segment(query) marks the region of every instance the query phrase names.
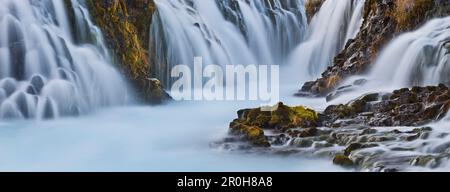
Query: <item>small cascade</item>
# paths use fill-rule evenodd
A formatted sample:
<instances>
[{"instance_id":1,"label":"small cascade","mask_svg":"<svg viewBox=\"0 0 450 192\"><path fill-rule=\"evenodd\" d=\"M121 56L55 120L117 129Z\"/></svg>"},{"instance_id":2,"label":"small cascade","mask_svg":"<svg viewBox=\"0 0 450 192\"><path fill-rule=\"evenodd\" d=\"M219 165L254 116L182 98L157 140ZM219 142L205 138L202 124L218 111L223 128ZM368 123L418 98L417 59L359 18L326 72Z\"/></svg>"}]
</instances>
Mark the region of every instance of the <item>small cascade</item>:
<instances>
[{"instance_id":1,"label":"small cascade","mask_svg":"<svg viewBox=\"0 0 450 192\"><path fill-rule=\"evenodd\" d=\"M170 86L170 70L172 66L180 64L192 65L195 56L203 57L204 65L214 64L222 66L232 64L279 64L283 63L288 54L302 41L304 32L306 28L306 19L303 0L276 0L272 1L250 0L217 0L213 1L195 0L156 0L157 11L153 19L151 29L150 52L154 53L150 58L154 64L151 68L152 75L160 79Z\"/></svg>"},{"instance_id":2,"label":"small cascade","mask_svg":"<svg viewBox=\"0 0 450 192\"><path fill-rule=\"evenodd\" d=\"M76 22L73 27L77 35L72 34L71 25L64 1L56 0L0 0L0 51L0 118L53 118L68 115L79 115L99 107L125 103L126 93L126 86L118 72L110 65L110 61L99 30L92 23L89 19L89 15L83 5L83 1L71 0Z\"/></svg>"},{"instance_id":3,"label":"small cascade","mask_svg":"<svg viewBox=\"0 0 450 192\"><path fill-rule=\"evenodd\" d=\"M416 31L404 34L393 41L383 50L376 62L372 71L368 78L374 82L387 83L394 87L403 87L431 85L436 85L440 83L450 85L450 17L432 20Z\"/></svg>"},{"instance_id":4,"label":"small cascade","mask_svg":"<svg viewBox=\"0 0 450 192\"><path fill-rule=\"evenodd\" d=\"M302 81L309 80L315 78L331 64L332 60L344 47L347 41L356 36L362 23L362 14L365 1L363 0L326 0L323 4L319 11L313 18L309 27L305 41L305 42L298 46L295 51L291 54L289 61L290 65L296 70L290 69L292 75L288 76L296 76L298 81L299 73Z\"/></svg>"}]
</instances>

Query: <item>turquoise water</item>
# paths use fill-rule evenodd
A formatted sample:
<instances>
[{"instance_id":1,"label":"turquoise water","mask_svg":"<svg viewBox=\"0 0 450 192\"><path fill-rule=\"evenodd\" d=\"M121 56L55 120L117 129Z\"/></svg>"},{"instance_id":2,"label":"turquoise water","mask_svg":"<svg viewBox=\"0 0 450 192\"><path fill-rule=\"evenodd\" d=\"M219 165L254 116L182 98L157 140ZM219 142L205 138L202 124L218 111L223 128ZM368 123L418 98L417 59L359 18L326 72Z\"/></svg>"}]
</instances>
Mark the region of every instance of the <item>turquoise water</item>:
<instances>
[{"instance_id":1,"label":"turquoise water","mask_svg":"<svg viewBox=\"0 0 450 192\"><path fill-rule=\"evenodd\" d=\"M240 152L232 152L210 147L211 142L217 141L226 136L229 122L236 116L234 112L243 107L254 107L257 103L217 102L183 102L157 107L126 107L105 109L86 116L45 121L37 121L31 120L0 123L0 171L345 171L339 167L332 165L331 161L326 159L308 159L297 157L285 157L269 155L244 154Z\"/></svg>"}]
</instances>

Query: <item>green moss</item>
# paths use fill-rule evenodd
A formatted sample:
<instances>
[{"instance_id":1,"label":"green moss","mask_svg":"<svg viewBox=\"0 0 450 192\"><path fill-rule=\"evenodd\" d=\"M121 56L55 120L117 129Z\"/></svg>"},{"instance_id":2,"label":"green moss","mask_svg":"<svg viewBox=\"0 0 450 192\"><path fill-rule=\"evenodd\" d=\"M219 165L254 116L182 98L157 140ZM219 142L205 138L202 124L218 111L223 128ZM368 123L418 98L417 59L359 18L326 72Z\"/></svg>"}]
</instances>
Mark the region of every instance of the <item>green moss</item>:
<instances>
[{"instance_id":1,"label":"green moss","mask_svg":"<svg viewBox=\"0 0 450 192\"><path fill-rule=\"evenodd\" d=\"M284 130L292 128L296 128L301 127L306 128L311 127L315 127L318 120L318 114L313 110L302 106L290 107L280 103L275 111L261 111L261 108L242 110L240 112L240 119L244 125L261 127L265 129L279 129Z\"/></svg>"},{"instance_id":2,"label":"green moss","mask_svg":"<svg viewBox=\"0 0 450 192\"><path fill-rule=\"evenodd\" d=\"M144 99L149 90L144 90L148 87L148 78L150 77L148 48L149 36L149 27L152 16L155 10L155 3L151 0L137 0L133 1L119 0L114 1L104 0L86 0L87 4L94 22L102 31L108 46L112 51L115 57L116 62L121 70L135 86L140 94Z\"/></svg>"},{"instance_id":3,"label":"green moss","mask_svg":"<svg viewBox=\"0 0 450 192\"><path fill-rule=\"evenodd\" d=\"M263 146L265 147L270 146L267 139L264 134L264 130L270 129L284 132L292 128L307 128L316 127L318 120L318 114L314 110L301 106L291 107L287 106L282 103L279 103L275 111L261 111L261 108L239 110L238 113L239 118L230 123L230 130L232 134L244 136L251 143L256 146Z\"/></svg>"},{"instance_id":4,"label":"green moss","mask_svg":"<svg viewBox=\"0 0 450 192\"><path fill-rule=\"evenodd\" d=\"M354 166L354 162L351 159L344 155L340 154L338 154L338 156L337 154L333 160L333 163L337 165L340 165L345 167L349 167Z\"/></svg>"}]
</instances>

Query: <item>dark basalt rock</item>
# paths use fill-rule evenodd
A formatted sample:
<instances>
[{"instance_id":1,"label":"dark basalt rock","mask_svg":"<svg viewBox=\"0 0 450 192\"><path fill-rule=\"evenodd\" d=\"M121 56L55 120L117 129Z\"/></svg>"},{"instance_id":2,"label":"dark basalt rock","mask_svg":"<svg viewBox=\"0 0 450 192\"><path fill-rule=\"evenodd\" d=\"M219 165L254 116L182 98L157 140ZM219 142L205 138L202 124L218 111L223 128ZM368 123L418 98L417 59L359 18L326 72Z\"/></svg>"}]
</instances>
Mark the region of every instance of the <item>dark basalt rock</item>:
<instances>
[{"instance_id":1,"label":"dark basalt rock","mask_svg":"<svg viewBox=\"0 0 450 192\"><path fill-rule=\"evenodd\" d=\"M40 93L45 84L44 78L42 76L38 75L35 75L31 78L30 83L30 84L36 93L36 94Z\"/></svg>"},{"instance_id":2,"label":"dark basalt rock","mask_svg":"<svg viewBox=\"0 0 450 192\"><path fill-rule=\"evenodd\" d=\"M448 95L450 94L450 88L442 84L438 86L422 87L415 87L411 89L405 89L395 90L390 97L383 97L377 93L365 95L346 104L336 105L329 106L323 113L329 118L325 121L324 125L329 126L336 125L337 122L348 119L358 120L360 121L354 121L364 125L375 126L418 126L423 125L431 121L437 120L441 118L447 113L450 100Z\"/></svg>"},{"instance_id":3,"label":"dark basalt rock","mask_svg":"<svg viewBox=\"0 0 450 192\"><path fill-rule=\"evenodd\" d=\"M446 115L450 105L449 88L443 84L436 86L407 88L396 90L391 93L371 93L363 95L345 104L329 106L322 114L303 107L288 107L281 103L277 111L271 112L265 112L258 109L246 109L238 111L238 118L230 123L230 133L238 139L225 141L228 149L250 150L257 147L276 154L303 154L307 156L331 157L334 164L346 167L352 167L358 170L379 171L401 171L413 166L425 166L430 169L437 166L449 159L450 142L444 142L433 145L433 149L427 149L426 155L417 155L411 154L419 148L424 147L437 138L445 139L450 135L444 132L440 134L434 133L434 129L430 127L417 127L432 121L438 120ZM228 147L239 142L247 143L246 147ZM398 130L396 126L410 126L409 130Z\"/></svg>"}]
</instances>

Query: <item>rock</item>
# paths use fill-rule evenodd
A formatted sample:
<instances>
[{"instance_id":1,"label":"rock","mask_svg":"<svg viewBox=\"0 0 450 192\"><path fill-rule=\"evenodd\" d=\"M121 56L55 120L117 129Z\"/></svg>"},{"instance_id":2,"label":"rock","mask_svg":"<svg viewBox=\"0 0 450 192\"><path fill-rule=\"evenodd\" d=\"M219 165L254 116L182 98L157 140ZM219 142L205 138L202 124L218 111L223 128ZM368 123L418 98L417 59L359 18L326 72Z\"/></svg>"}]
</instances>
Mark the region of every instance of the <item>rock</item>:
<instances>
[{"instance_id":1,"label":"rock","mask_svg":"<svg viewBox=\"0 0 450 192\"><path fill-rule=\"evenodd\" d=\"M144 94L145 101L151 104L161 104L172 99L170 95L166 92L162 86L161 82L157 79L152 78L148 79L147 84L146 94Z\"/></svg>"},{"instance_id":2,"label":"rock","mask_svg":"<svg viewBox=\"0 0 450 192\"><path fill-rule=\"evenodd\" d=\"M355 81L350 85L345 85L338 88L334 91L330 93L326 96L326 101L328 102L333 100L346 93L353 91L355 87L357 87L365 84L368 81L365 79L359 79ZM305 94L310 94L311 96L311 93L307 93L308 89L307 87L304 87L305 90L304 91ZM308 86L314 86L314 82L310 82L309 84L311 84Z\"/></svg>"},{"instance_id":3,"label":"rock","mask_svg":"<svg viewBox=\"0 0 450 192\"><path fill-rule=\"evenodd\" d=\"M375 147L378 145L374 144L365 144L357 143L353 143L349 145L344 151L344 155L348 156L354 151L361 149Z\"/></svg>"},{"instance_id":4,"label":"rock","mask_svg":"<svg viewBox=\"0 0 450 192\"><path fill-rule=\"evenodd\" d=\"M44 77L43 77L39 75L36 75L32 76L32 77L30 81L30 85L33 87L37 94L41 94L40 93L45 84L45 82Z\"/></svg>"},{"instance_id":5,"label":"rock","mask_svg":"<svg viewBox=\"0 0 450 192\"><path fill-rule=\"evenodd\" d=\"M246 137L244 138L255 146L268 146L268 141L262 130L270 130L284 133L293 128L309 128L297 133L305 137L314 135L318 132L315 128L318 120L318 116L316 112L303 106L291 107L287 106L282 103L279 103L277 109L274 111L263 111L259 108L251 109L245 109L237 111L238 117L230 123L230 129L233 134ZM256 130L260 130L263 132L256 132ZM273 141L277 141L276 137ZM258 137L254 136L258 134Z\"/></svg>"},{"instance_id":6,"label":"rock","mask_svg":"<svg viewBox=\"0 0 450 192\"><path fill-rule=\"evenodd\" d=\"M303 148L308 148L312 146L314 142L313 140L306 138L295 138L290 144L290 146L298 147Z\"/></svg>"},{"instance_id":7,"label":"rock","mask_svg":"<svg viewBox=\"0 0 450 192\"><path fill-rule=\"evenodd\" d=\"M232 127L231 132L231 133L235 135L240 136L246 141L250 142L253 146L260 147L269 147L271 146L264 134L264 132L261 128L254 126L249 126L236 122L230 123L230 127Z\"/></svg>"},{"instance_id":8,"label":"rock","mask_svg":"<svg viewBox=\"0 0 450 192\"><path fill-rule=\"evenodd\" d=\"M369 129L364 129L360 135L369 135L377 133L377 130L376 129L368 128Z\"/></svg>"},{"instance_id":9,"label":"rock","mask_svg":"<svg viewBox=\"0 0 450 192\"><path fill-rule=\"evenodd\" d=\"M308 24L311 21L314 16L320 9L325 0L307 0L305 3L305 9L308 21Z\"/></svg>"},{"instance_id":10,"label":"rock","mask_svg":"<svg viewBox=\"0 0 450 192\"><path fill-rule=\"evenodd\" d=\"M334 157L333 162L334 164L346 167L349 167L354 166L354 162L349 158L347 156L340 154L338 154Z\"/></svg>"},{"instance_id":11,"label":"rock","mask_svg":"<svg viewBox=\"0 0 450 192\"><path fill-rule=\"evenodd\" d=\"M411 161L411 165L413 166L430 167L436 167L438 163L438 162L437 158L431 155L426 155L428 156L419 156L415 158L415 159Z\"/></svg>"},{"instance_id":12,"label":"rock","mask_svg":"<svg viewBox=\"0 0 450 192\"><path fill-rule=\"evenodd\" d=\"M393 91L391 94L377 93L366 94L346 104L334 105L327 107L323 114L327 116L324 121L326 121L325 125L330 125L334 127L341 127L353 124L372 126L420 126L444 117L449 109L450 103L450 98L445 95L449 93L450 89L444 85L439 86L419 87L415 87L411 89L406 88ZM385 96L390 95L389 98Z\"/></svg>"},{"instance_id":13,"label":"rock","mask_svg":"<svg viewBox=\"0 0 450 192\"><path fill-rule=\"evenodd\" d=\"M305 129L302 131L301 132L299 135L299 137L312 137L317 135L318 131L318 129L316 128L308 128L306 129Z\"/></svg>"},{"instance_id":14,"label":"rock","mask_svg":"<svg viewBox=\"0 0 450 192\"><path fill-rule=\"evenodd\" d=\"M95 24L102 30L107 46L112 50L120 69L130 81L137 91L139 97L152 103L159 103L161 96L168 96L159 91L153 92L158 89L152 88L152 82L147 79L151 77L152 69L150 69L150 63L149 58L153 58L154 54L149 52L150 33L150 29L149 25L151 22L153 14L156 10L156 6L153 0L133 0L135 1L119 0L112 1L108 0L87 0L86 3ZM66 0L66 6L72 5ZM82 39L75 37L77 41L83 41ZM70 16L74 13L68 13ZM75 18L69 17L73 20ZM77 34L75 31L73 34Z\"/></svg>"},{"instance_id":15,"label":"rock","mask_svg":"<svg viewBox=\"0 0 450 192\"><path fill-rule=\"evenodd\" d=\"M302 106L292 107L287 106L282 103L278 103L278 108L274 111L263 111L259 108L253 109L247 109L238 111L238 120L247 125L260 127L264 129L273 129L280 130L284 131L292 128L296 128L300 127L305 128L314 127L317 125L318 117L317 113L313 110L306 108Z\"/></svg>"},{"instance_id":16,"label":"rock","mask_svg":"<svg viewBox=\"0 0 450 192\"><path fill-rule=\"evenodd\" d=\"M365 94L345 104L332 105L327 107L323 113L318 113L305 107L289 107L280 102L278 109L272 112L262 111L258 108L254 109L244 109L238 111L238 117L230 125L231 132L238 136L249 144L249 148L256 147L262 147L279 154L306 154L316 156L321 156L335 154L333 163L344 166L352 166L360 170L381 171L403 171L407 166L428 164L427 158L414 159L418 156L411 153L415 151L420 150L436 158L436 162L441 159L448 157L444 155L450 153L450 142L442 142L431 145L427 142L434 142L438 139L447 139L450 134L443 132L438 134L432 133L433 127L420 127L405 131L386 128L397 126L417 126L440 119L448 112L449 99L446 95L450 89L444 85L435 86L406 88L396 90L391 93L373 93Z\"/></svg>"}]
</instances>

